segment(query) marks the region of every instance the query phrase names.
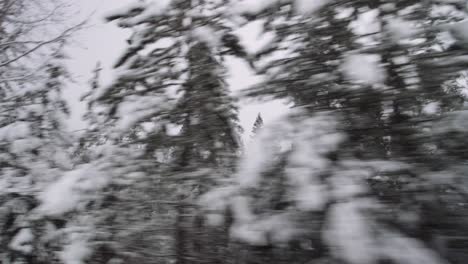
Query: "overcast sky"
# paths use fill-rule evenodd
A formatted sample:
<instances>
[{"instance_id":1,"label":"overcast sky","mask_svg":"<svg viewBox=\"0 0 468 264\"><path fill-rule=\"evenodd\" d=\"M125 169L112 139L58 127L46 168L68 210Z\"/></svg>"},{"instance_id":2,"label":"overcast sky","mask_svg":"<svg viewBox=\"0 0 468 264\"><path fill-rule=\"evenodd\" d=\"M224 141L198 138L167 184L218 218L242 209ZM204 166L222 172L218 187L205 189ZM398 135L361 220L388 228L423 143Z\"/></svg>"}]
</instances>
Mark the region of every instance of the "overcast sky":
<instances>
[{"instance_id":1,"label":"overcast sky","mask_svg":"<svg viewBox=\"0 0 468 264\"><path fill-rule=\"evenodd\" d=\"M85 105L78 100L89 88L89 81L92 76L92 72L98 62L102 63L101 83L108 83L112 76L112 65L126 47L125 40L129 37L129 32L119 28L115 24L105 23L103 18L106 13L136 0L80 0L73 3L73 9L77 9L77 14L71 18L74 22L89 17L89 26L79 33L67 51L70 58L68 62L69 69L73 74L75 81L66 92L66 97L70 102L72 110L72 115L69 121L70 130L79 130L87 127L81 118L85 110ZM271 121L286 111L287 107L282 103L277 101L268 103L241 102L239 116L242 125L245 131L244 139L247 140L251 129L257 115L260 112L265 122ZM246 64L238 59L232 58L228 60L229 72L228 82L233 92L242 89L256 82L259 78L254 76ZM258 36L258 29L253 25L248 25L240 30L242 41L250 46L249 49L254 49L262 43Z\"/></svg>"}]
</instances>

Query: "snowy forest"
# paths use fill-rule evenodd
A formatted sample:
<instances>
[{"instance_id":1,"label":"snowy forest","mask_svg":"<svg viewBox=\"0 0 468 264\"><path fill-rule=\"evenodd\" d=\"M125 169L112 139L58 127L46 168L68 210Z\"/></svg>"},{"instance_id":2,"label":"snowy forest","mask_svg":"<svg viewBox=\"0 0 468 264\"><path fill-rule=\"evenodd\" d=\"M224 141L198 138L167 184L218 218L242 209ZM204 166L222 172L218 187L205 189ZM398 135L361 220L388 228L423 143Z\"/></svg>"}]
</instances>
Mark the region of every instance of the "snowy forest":
<instances>
[{"instance_id":1,"label":"snowy forest","mask_svg":"<svg viewBox=\"0 0 468 264\"><path fill-rule=\"evenodd\" d=\"M115 8L99 19L118 30L129 32L123 52L113 54L112 81L103 81L99 58L92 62L96 67L88 72L91 77L78 91L80 104L87 108L82 118L86 128L78 134L67 126L74 109L65 95L75 73L66 65L74 56L68 51L75 35L93 26L85 20L75 23L64 22L73 15L60 0L0 0L0 264L299 264L468 264L468 93L468 0L131 0L128 6ZM247 126L239 120L240 101L260 102L282 101L288 108L272 120L256 112ZM235 58L258 79L253 85L237 91L228 79L233 71L227 62ZM257 27L262 42L253 50L239 32L248 25Z\"/></svg>"}]
</instances>

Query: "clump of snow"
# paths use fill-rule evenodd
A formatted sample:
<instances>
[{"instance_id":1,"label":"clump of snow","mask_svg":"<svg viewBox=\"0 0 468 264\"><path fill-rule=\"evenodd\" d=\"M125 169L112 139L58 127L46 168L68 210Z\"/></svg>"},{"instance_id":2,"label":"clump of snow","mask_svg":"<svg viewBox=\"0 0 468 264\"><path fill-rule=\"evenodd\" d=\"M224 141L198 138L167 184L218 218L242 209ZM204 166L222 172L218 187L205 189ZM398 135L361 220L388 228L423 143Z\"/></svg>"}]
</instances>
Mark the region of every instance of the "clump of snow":
<instances>
[{"instance_id":1,"label":"clump of snow","mask_svg":"<svg viewBox=\"0 0 468 264\"><path fill-rule=\"evenodd\" d=\"M235 196L231 201L232 210L236 216L236 220L243 223L252 221L256 218L255 217L250 207L250 201L247 197L243 196Z\"/></svg>"},{"instance_id":2,"label":"clump of snow","mask_svg":"<svg viewBox=\"0 0 468 264\"><path fill-rule=\"evenodd\" d=\"M336 132L337 124L336 120L330 116L324 115L317 115L314 117L305 119L300 122L292 140L292 150L290 155L288 164L285 169L288 180L294 187L291 196L294 197L298 207L302 210L321 210L328 200L327 187L320 181L320 174L327 170L330 165L330 162L326 155L335 150L344 138L341 134Z\"/></svg>"},{"instance_id":3,"label":"clump of snow","mask_svg":"<svg viewBox=\"0 0 468 264\"><path fill-rule=\"evenodd\" d=\"M323 184L313 184L309 183L309 184L298 187L294 192L294 198L296 202L296 206L301 210L306 211L320 210L325 206L329 199L327 191L327 186Z\"/></svg>"},{"instance_id":4,"label":"clump of snow","mask_svg":"<svg viewBox=\"0 0 468 264\"><path fill-rule=\"evenodd\" d=\"M32 242L34 238L34 236L30 228L22 228L13 238L9 245L9 248L13 250L21 252L26 254L30 253L33 249Z\"/></svg>"},{"instance_id":5,"label":"clump of snow","mask_svg":"<svg viewBox=\"0 0 468 264\"><path fill-rule=\"evenodd\" d=\"M10 147L10 151L13 153L20 154L25 152L26 151L35 149L39 147L43 144L44 144L39 138L35 137L31 137L29 138L24 138L13 141Z\"/></svg>"},{"instance_id":6,"label":"clump of snow","mask_svg":"<svg viewBox=\"0 0 468 264\"><path fill-rule=\"evenodd\" d=\"M231 207L233 212L235 216L235 221L233 225L230 230L230 233L233 238L239 239L251 244L258 245L265 245L267 242L266 235L263 229L260 229L254 225L256 217L251 210L250 205L250 201L247 197L243 196L236 196L231 199Z\"/></svg>"},{"instance_id":7,"label":"clump of snow","mask_svg":"<svg viewBox=\"0 0 468 264\"><path fill-rule=\"evenodd\" d=\"M36 116L42 114L44 110L44 106L41 104L33 104L31 105L27 105L20 107L18 107L17 111L19 120L20 119L26 119L31 116Z\"/></svg>"},{"instance_id":8,"label":"clump of snow","mask_svg":"<svg viewBox=\"0 0 468 264\"><path fill-rule=\"evenodd\" d=\"M236 223L231 227L231 236L236 239L242 240L251 244L261 246L270 243L277 244L281 244L289 240L297 234L297 230L292 223L288 214L284 213L270 216L265 216L250 222Z\"/></svg>"},{"instance_id":9,"label":"clump of snow","mask_svg":"<svg viewBox=\"0 0 468 264\"><path fill-rule=\"evenodd\" d=\"M446 29L455 40L456 44L461 47L468 49L468 19L465 19L465 20L457 22L444 25L440 25L439 27L443 29Z\"/></svg>"},{"instance_id":10,"label":"clump of snow","mask_svg":"<svg viewBox=\"0 0 468 264\"><path fill-rule=\"evenodd\" d=\"M367 186L363 179L369 178L370 172L366 170L358 169L347 168L343 170L337 170L332 177L327 180L332 188L331 192L334 198L339 200L351 198L361 194L364 194L368 191L366 187Z\"/></svg>"},{"instance_id":11,"label":"clump of snow","mask_svg":"<svg viewBox=\"0 0 468 264\"><path fill-rule=\"evenodd\" d=\"M167 109L168 105L168 100L163 95L155 96L138 96L135 95L126 97L126 101L122 102L119 106L117 111L117 115L119 118L116 125L117 132L125 132L132 127L137 123L165 109Z\"/></svg>"},{"instance_id":12,"label":"clump of snow","mask_svg":"<svg viewBox=\"0 0 468 264\"><path fill-rule=\"evenodd\" d=\"M395 17L391 18L387 19L386 29L390 35L390 36L393 40L393 41L397 42L401 40L410 38L418 34L421 31L411 22L403 19L399 17Z\"/></svg>"},{"instance_id":13,"label":"clump of snow","mask_svg":"<svg viewBox=\"0 0 468 264\"><path fill-rule=\"evenodd\" d=\"M386 176L377 175L370 178L375 181L385 182L390 181L390 177Z\"/></svg>"},{"instance_id":14,"label":"clump of snow","mask_svg":"<svg viewBox=\"0 0 468 264\"><path fill-rule=\"evenodd\" d=\"M235 238L253 245L261 246L263 245L267 245L268 241L266 237L266 234L262 228L257 228L257 226L254 227L253 225L249 224L241 224L235 223L230 229L230 233L231 237Z\"/></svg>"},{"instance_id":15,"label":"clump of snow","mask_svg":"<svg viewBox=\"0 0 468 264\"><path fill-rule=\"evenodd\" d=\"M224 215L225 211L229 205L230 199L237 193L238 189L233 186L223 186L225 187L220 187L210 191L206 193L200 197L198 203L204 210L208 212L206 216L209 225L214 226L218 226L224 223Z\"/></svg>"},{"instance_id":16,"label":"clump of snow","mask_svg":"<svg viewBox=\"0 0 468 264\"><path fill-rule=\"evenodd\" d=\"M400 56L396 56L392 58L393 62L398 65L408 64L410 61L409 57L407 56L402 55Z\"/></svg>"},{"instance_id":17,"label":"clump of snow","mask_svg":"<svg viewBox=\"0 0 468 264\"><path fill-rule=\"evenodd\" d=\"M352 81L359 82L370 85L383 84L386 78L386 74L384 70L381 65L381 57L376 54L348 54L344 59L342 66L342 70L346 77Z\"/></svg>"},{"instance_id":18,"label":"clump of snow","mask_svg":"<svg viewBox=\"0 0 468 264\"><path fill-rule=\"evenodd\" d=\"M57 181L48 186L39 196L41 203L39 210L42 213L46 215L60 215L76 209L82 201L85 201L89 192L97 191L104 187L108 183L109 179L104 175L101 174L90 166L81 166L77 169L69 172L64 175Z\"/></svg>"},{"instance_id":19,"label":"clump of snow","mask_svg":"<svg viewBox=\"0 0 468 264\"><path fill-rule=\"evenodd\" d=\"M391 260L395 263L416 264L422 263L433 264L448 264L440 256L419 241L415 239L403 236L403 235L390 230L385 230L381 239L380 250L383 257Z\"/></svg>"},{"instance_id":20,"label":"clump of snow","mask_svg":"<svg viewBox=\"0 0 468 264\"><path fill-rule=\"evenodd\" d=\"M329 1L330 0L296 0L295 3L295 11L299 14L308 15L306 14L311 14L316 12L326 5Z\"/></svg>"},{"instance_id":21,"label":"clump of snow","mask_svg":"<svg viewBox=\"0 0 468 264\"><path fill-rule=\"evenodd\" d=\"M235 14L247 14L254 15L259 13L267 9L277 3L280 0L235 0L231 2L231 11Z\"/></svg>"},{"instance_id":22,"label":"clump of snow","mask_svg":"<svg viewBox=\"0 0 468 264\"><path fill-rule=\"evenodd\" d=\"M223 225L225 222L225 218L223 214L217 213L207 213L205 217L208 225L214 227Z\"/></svg>"},{"instance_id":23,"label":"clump of snow","mask_svg":"<svg viewBox=\"0 0 468 264\"><path fill-rule=\"evenodd\" d=\"M371 201L363 199L357 199L353 201L335 204L331 209L327 217L327 222L323 236L324 241L333 249L332 254L336 255L339 259L343 259L352 264L374 264L378 258L378 254L376 254L378 247L372 233L372 226L368 221L365 215L363 215L362 210L366 209Z\"/></svg>"},{"instance_id":24,"label":"clump of snow","mask_svg":"<svg viewBox=\"0 0 468 264\"><path fill-rule=\"evenodd\" d=\"M66 245L60 254L60 257L64 264L85 264L85 260L92 252L91 248L87 245L87 241L84 239L80 239L80 235L78 234L73 234L72 236L72 240L70 244Z\"/></svg>"},{"instance_id":25,"label":"clump of snow","mask_svg":"<svg viewBox=\"0 0 468 264\"><path fill-rule=\"evenodd\" d=\"M221 37L219 33L213 28L209 26L201 26L196 28L192 31L192 35L197 39L202 42L208 45L209 47L214 48L220 46L221 42Z\"/></svg>"},{"instance_id":26,"label":"clump of snow","mask_svg":"<svg viewBox=\"0 0 468 264\"><path fill-rule=\"evenodd\" d=\"M422 112L425 114L430 115L436 114L439 111L440 107L440 103L438 102L432 102L423 106Z\"/></svg>"},{"instance_id":27,"label":"clump of snow","mask_svg":"<svg viewBox=\"0 0 468 264\"><path fill-rule=\"evenodd\" d=\"M221 211L226 209L226 198L230 197L231 196L236 192L236 188L233 186L226 186L224 187L220 187L213 190L201 196L199 200L199 204L204 208L206 208L209 210Z\"/></svg>"},{"instance_id":28,"label":"clump of snow","mask_svg":"<svg viewBox=\"0 0 468 264\"><path fill-rule=\"evenodd\" d=\"M379 209L381 206L372 200L365 198L360 198L333 205L327 217L327 222L323 236L324 240L331 249L333 254L339 259L345 260L352 264L375 264L378 260L387 259L395 263L415 264L422 263L439 264L446 263L434 252L416 240L380 225L373 219L370 213L373 209Z\"/></svg>"},{"instance_id":29,"label":"clump of snow","mask_svg":"<svg viewBox=\"0 0 468 264\"><path fill-rule=\"evenodd\" d=\"M339 7L335 8L335 19L344 19L350 17L355 11L356 10L352 7L342 8L343 7Z\"/></svg>"},{"instance_id":30,"label":"clump of snow","mask_svg":"<svg viewBox=\"0 0 468 264\"><path fill-rule=\"evenodd\" d=\"M249 147L240 162L240 168L237 174L238 180L242 187L255 186L260 179L261 171L270 165L274 160L275 154L279 151L274 144L269 144L272 142L277 142L283 137L287 137L286 131L280 128L288 124L284 122L273 122L279 126L277 127L273 126L273 123L264 127L257 135L256 139Z\"/></svg>"},{"instance_id":31,"label":"clump of snow","mask_svg":"<svg viewBox=\"0 0 468 264\"><path fill-rule=\"evenodd\" d=\"M247 52L253 54L257 53L261 51L270 44L275 41L276 37L275 33L271 31L264 32L263 28L265 21L264 19L259 19L254 21L250 22L235 30L235 34L239 37L240 42Z\"/></svg>"},{"instance_id":32,"label":"clump of snow","mask_svg":"<svg viewBox=\"0 0 468 264\"><path fill-rule=\"evenodd\" d=\"M351 22L350 25L351 29L358 35L365 35L379 32L381 29L381 25L377 18L379 14L379 10L377 9L373 9L362 13L358 15L357 19Z\"/></svg>"},{"instance_id":33,"label":"clump of snow","mask_svg":"<svg viewBox=\"0 0 468 264\"><path fill-rule=\"evenodd\" d=\"M130 18L126 19L126 23L135 24L141 23L149 18L162 15L167 11L171 4L172 0L146 0L137 2L135 1L128 5L124 6L106 14L105 17L111 18L112 17L122 16L126 14L131 10L140 9L144 10L139 14Z\"/></svg>"},{"instance_id":34,"label":"clump of snow","mask_svg":"<svg viewBox=\"0 0 468 264\"><path fill-rule=\"evenodd\" d=\"M124 5L118 8L114 8L112 11L108 12L103 16L107 18L111 17L120 16L125 14L131 10L137 9L140 8L144 8L144 3L140 1L132 1L131 3Z\"/></svg>"},{"instance_id":35,"label":"clump of snow","mask_svg":"<svg viewBox=\"0 0 468 264\"><path fill-rule=\"evenodd\" d=\"M0 128L0 141L11 141L27 137L30 135L30 123L26 122L16 122L11 124L4 126Z\"/></svg>"},{"instance_id":36,"label":"clump of snow","mask_svg":"<svg viewBox=\"0 0 468 264\"><path fill-rule=\"evenodd\" d=\"M131 24L138 24L143 22L153 17L155 17L160 16L166 13L169 8L172 1L173 0L152 0L154 1L147 2L144 11L138 15L126 20L125 22Z\"/></svg>"},{"instance_id":37,"label":"clump of snow","mask_svg":"<svg viewBox=\"0 0 468 264\"><path fill-rule=\"evenodd\" d=\"M81 197L73 191L73 188L79 179L79 175L73 174L67 177L65 176L60 180L51 186L48 187L40 197L43 203L40 208L45 214L52 215L59 215L63 213L67 212L75 208Z\"/></svg>"}]
</instances>

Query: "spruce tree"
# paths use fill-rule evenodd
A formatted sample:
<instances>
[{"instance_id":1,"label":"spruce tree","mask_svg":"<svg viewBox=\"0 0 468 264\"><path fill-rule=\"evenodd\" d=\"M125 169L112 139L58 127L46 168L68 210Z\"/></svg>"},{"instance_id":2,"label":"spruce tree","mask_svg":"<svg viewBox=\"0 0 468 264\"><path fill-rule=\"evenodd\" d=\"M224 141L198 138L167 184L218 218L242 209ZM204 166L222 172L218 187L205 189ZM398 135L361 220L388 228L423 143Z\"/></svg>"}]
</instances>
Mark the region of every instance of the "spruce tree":
<instances>
[{"instance_id":1,"label":"spruce tree","mask_svg":"<svg viewBox=\"0 0 468 264\"><path fill-rule=\"evenodd\" d=\"M232 170L240 145L235 103L231 97L225 79L226 72L222 64L222 55L242 53L232 47L236 40L227 41L225 36L229 35L229 30L219 13L223 8L222 1L203 2L174 0L148 3L136 2L127 9L108 16L108 21L116 21L121 28L132 28L133 34L129 40L129 47L114 66L119 73L111 85L98 88L89 97L93 104L107 109L103 132L109 136L108 144L124 149L132 148L144 151L140 161L151 165L145 172L142 182L146 182L146 187L130 185L123 189L138 190L139 195L130 199L122 193L113 195L116 200L112 203L131 206L134 202L157 213L149 219L143 216L137 221L132 222L131 226L143 226L133 235L141 240L141 234L150 228L162 229L136 249L129 243L119 243L113 252L123 251L136 254L132 261L151 262L156 258L163 262L168 262L174 259L179 263L204 261L217 262L224 256L219 253L227 247L216 245L217 237L209 234L219 233L226 242L227 230L209 230L196 206L198 196L223 181ZM131 219L121 217L118 222L107 224L103 222L99 226L128 224ZM110 231L111 240L115 242L126 232ZM154 245L161 244L172 245L172 248L160 247L156 249ZM133 201L129 203L121 201L125 198ZM118 210L111 206L107 211ZM155 256L146 255L151 251ZM109 190L109 195L116 191Z\"/></svg>"},{"instance_id":2,"label":"spruce tree","mask_svg":"<svg viewBox=\"0 0 468 264\"><path fill-rule=\"evenodd\" d=\"M55 12L61 11L51 2L42 7L35 2L6 0L1 2L0 29L0 104L1 112L0 121L2 158L0 158L2 179L1 180L0 209L1 213L0 228L0 249L1 261L7 263L54 263L61 248L57 246L59 242L54 237L62 226L56 224L56 220L45 216L37 210L40 203L40 196L43 190L71 167L68 151L71 136L65 131L64 123L69 111L62 94L67 78L67 73L64 67L61 52L65 40L76 28L68 28L57 36L49 37L48 30L49 23L56 20Z\"/></svg>"},{"instance_id":3,"label":"spruce tree","mask_svg":"<svg viewBox=\"0 0 468 264\"><path fill-rule=\"evenodd\" d=\"M253 125L252 132L253 135L257 134L259 129L263 126L263 120L260 113L257 116L257 117Z\"/></svg>"},{"instance_id":4,"label":"spruce tree","mask_svg":"<svg viewBox=\"0 0 468 264\"><path fill-rule=\"evenodd\" d=\"M9 116L3 119L2 133L2 147L4 151L2 159L2 194L3 198L2 233L4 261L34 263L53 263L57 258L59 241L54 238L63 226L55 224L62 220L49 217L38 210L42 193L49 185L61 177L66 171L71 169L72 165L68 150L71 146L70 136L65 130L65 120L69 113L67 105L61 94L67 79L67 74L62 63L63 57L58 52L46 65L42 74L43 80L34 85L34 89L30 89L33 84L27 83L14 85L19 89L16 100L12 97L5 97L6 101L11 101L14 108L7 112ZM54 244L58 247L48 247ZM23 94L22 89L27 90Z\"/></svg>"}]
</instances>

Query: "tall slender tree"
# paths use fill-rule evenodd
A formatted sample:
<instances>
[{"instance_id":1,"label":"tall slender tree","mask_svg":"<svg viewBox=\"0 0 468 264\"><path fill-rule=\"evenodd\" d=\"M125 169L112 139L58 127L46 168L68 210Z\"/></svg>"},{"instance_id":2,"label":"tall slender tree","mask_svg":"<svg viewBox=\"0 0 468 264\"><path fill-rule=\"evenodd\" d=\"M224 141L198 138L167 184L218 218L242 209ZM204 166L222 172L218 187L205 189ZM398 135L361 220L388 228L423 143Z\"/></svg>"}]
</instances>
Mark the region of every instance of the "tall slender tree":
<instances>
[{"instance_id":1,"label":"tall slender tree","mask_svg":"<svg viewBox=\"0 0 468 264\"><path fill-rule=\"evenodd\" d=\"M264 125L263 120L260 113L257 116L257 117L253 125L252 132L253 135L257 134L259 129Z\"/></svg>"},{"instance_id":2,"label":"tall slender tree","mask_svg":"<svg viewBox=\"0 0 468 264\"><path fill-rule=\"evenodd\" d=\"M152 256L143 256L151 250L162 262L174 259L179 263L199 262L204 258L214 263L224 257L215 251L223 250L212 242L217 237L201 234L213 232L228 235L226 230L208 230L196 207L197 197L223 180L232 170L240 145L235 103L231 97L225 79L226 72L222 64L222 55L237 54L231 44L236 42L235 35L228 41L229 30L219 13L223 10L223 1L183 1L175 0L158 2L136 2L124 10L108 16L108 21L116 21L120 27L133 29L128 48L115 66L119 73L111 85L97 89L89 97L93 104L107 108L106 130L111 138L109 142L125 148L132 146L143 151L145 160L154 166L146 172L147 186L141 193L152 198L144 203L158 213L150 220L141 218L140 225L150 228L155 219L167 219L166 224L157 224L163 231L151 237L156 239L136 250L142 257L134 260L152 262ZM174 246L171 250L164 247L157 249L151 247L163 242L168 245L167 236L173 236ZM126 251L132 251L128 243ZM175 200L176 204L170 203L171 198ZM176 213L175 219L170 212Z\"/></svg>"},{"instance_id":3,"label":"tall slender tree","mask_svg":"<svg viewBox=\"0 0 468 264\"><path fill-rule=\"evenodd\" d=\"M39 194L50 184L62 176L64 172L72 168L69 152L71 145L70 135L65 130L65 119L69 113L67 104L62 97L62 91L66 85L67 74L62 64L63 56L57 53L46 65L43 74L43 81L36 83L34 89L28 90L32 83L16 84L15 88L24 88L26 92L20 91L21 96L11 101L16 109L9 111L9 119L3 119L5 123L1 129L3 154L2 161L2 182L4 187L1 194L5 196L3 207L4 213L3 218L2 245L6 246L4 253L5 261L17 262L24 261L28 263L44 263L54 261L58 252L54 252L52 248L45 248L48 243L52 244L58 241L48 241L62 225L56 226L53 218L45 217L36 210L40 199Z\"/></svg>"}]
</instances>

